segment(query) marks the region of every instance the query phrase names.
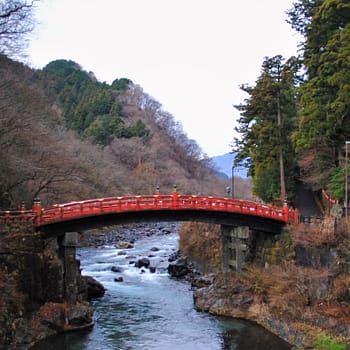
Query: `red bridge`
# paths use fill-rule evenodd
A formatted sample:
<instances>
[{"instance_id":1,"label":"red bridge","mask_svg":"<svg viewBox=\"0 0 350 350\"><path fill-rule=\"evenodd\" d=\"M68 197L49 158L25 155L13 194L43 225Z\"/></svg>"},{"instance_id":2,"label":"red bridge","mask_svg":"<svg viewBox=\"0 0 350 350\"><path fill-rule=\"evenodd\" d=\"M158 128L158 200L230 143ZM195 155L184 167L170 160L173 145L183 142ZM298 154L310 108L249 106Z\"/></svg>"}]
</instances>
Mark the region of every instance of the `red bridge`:
<instances>
[{"instance_id":1,"label":"red bridge","mask_svg":"<svg viewBox=\"0 0 350 350\"><path fill-rule=\"evenodd\" d=\"M201 221L232 225L245 225L255 228L266 228L263 230L273 232L280 229L285 223L298 223L298 211L291 209L286 205L282 208L252 201L221 197L182 195L175 191L170 195L163 195L159 194L149 195L124 196L77 201L63 204L57 204L45 207L41 206L40 200L34 200L32 210L22 209L18 211L0 211L0 223L23 222L32 222L38 230L50 232L55 231L80 230L86 228L98 227L125 222L148 221Z\"/></svg>"}]
</instances>

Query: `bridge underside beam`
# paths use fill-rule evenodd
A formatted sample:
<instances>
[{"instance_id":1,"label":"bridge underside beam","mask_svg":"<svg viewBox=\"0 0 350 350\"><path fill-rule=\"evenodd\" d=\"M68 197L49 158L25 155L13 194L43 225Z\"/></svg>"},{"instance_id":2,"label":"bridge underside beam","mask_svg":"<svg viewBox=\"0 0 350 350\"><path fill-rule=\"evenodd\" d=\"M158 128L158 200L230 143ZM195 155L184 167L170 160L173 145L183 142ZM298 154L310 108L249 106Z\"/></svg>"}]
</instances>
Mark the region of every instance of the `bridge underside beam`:
<instances>
[{"instance_id":1,"label":"bridge underside beam","mask_svg":"<svg viewBox=\"0 0 350 350\"><path fill-rule=\"evenodd\" d=\"M117 213L113 213L82 217L78 219L67 220L42 226L38 228L43 234L56 236L69 231L82 231L93 228L100 228L106 226L116 225L128 223L141 222L187 221L212 223L231 226L247 226L255 230L272 233L280 233L285 223L274 220L263 218L250 215L202 210L162 210L136 211Z\"/></svg>"}]
</instances>

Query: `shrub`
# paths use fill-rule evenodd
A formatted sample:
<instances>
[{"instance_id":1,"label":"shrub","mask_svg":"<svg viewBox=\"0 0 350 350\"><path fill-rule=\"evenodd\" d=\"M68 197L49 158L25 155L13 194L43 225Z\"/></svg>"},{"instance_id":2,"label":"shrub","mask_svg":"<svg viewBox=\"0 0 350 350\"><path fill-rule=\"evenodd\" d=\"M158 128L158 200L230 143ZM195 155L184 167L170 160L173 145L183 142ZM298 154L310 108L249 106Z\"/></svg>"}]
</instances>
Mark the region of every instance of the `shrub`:
<instances>
[{"instance_id":1,"label":"shrub","mask_svg":"<svg viewBox=\"0 0 350 350\"><path fill-rule=\"evenodd\" d=\"M335 221L334 217L329 216L324 218L322 224L313 226L311 225L300 225L294 228L292 235L294 243L297 245L318 247L324 245L335 245L337 241L337 237L335 229Z\"/></svg>"},{"instance_id":2,"label":"shrub","mask_svg":"<svg viewBox=\"0 0 350 350\"><path fill-rule=\"evenodd\" d=\"M320 339L314 344L315 348L315 350L346 350L347 344L344 342L339 343L333 340L329 337L325 335L322 335Z\"/></svg>"}]
</instances>

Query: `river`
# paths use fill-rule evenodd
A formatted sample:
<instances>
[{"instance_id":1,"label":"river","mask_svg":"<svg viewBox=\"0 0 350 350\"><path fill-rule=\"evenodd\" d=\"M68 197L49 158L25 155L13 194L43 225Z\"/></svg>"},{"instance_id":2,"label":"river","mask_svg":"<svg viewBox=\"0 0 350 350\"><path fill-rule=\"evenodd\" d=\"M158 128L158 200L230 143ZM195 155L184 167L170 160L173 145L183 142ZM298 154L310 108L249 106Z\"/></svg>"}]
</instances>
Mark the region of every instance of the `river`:
<instances>
[{"instance_id":1,"label":"river","mask_svg":"<svg viewBox=\"0 0 350 350\"><path fill-rule=\"evenodd\" d=\"M255 324L238 320L214 317L205 313L196 311L193 306L191 287L187 282L172 278L167 274L168 256L178 249L178 235L173 233L152 236L136 241L134 248L126 250L118 249L113 246L106 246L98 248L81 248L76 252L81 261L82 273L93 277L102 283L107 289L105 296L93 301L95 325L91 330L64 334L40 343L32 349L40 350L145 350L286 350L291 348L288 344ZM157 269L155 273L151 273L149 269L135 267L133 262L146 256ZM117 266L122 272L111 272L112 266ZM123 282L115 282L116 277L123 277Z\"/></svg>"}]
</instances>

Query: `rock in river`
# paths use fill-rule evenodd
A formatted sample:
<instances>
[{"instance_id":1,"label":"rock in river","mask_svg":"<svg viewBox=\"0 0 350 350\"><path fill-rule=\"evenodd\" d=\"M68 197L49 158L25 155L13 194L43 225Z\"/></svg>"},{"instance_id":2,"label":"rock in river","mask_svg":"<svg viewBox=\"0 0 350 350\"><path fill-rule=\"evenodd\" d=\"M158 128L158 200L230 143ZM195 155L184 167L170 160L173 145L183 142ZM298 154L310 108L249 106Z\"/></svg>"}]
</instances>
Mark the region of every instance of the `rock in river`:
<instances>
[{"instance_id":1,"label":"rock in river","mask_svg":"<svg viewBox=\"0 0 350 350\"><path fill-rule=\"evenodd\" d=\"M142 258L140 259L135 263L135 267L141 268L142 267L146 267L147 269L150 265L150 260L146 258Z\"/></svg>"}]
</instances>

